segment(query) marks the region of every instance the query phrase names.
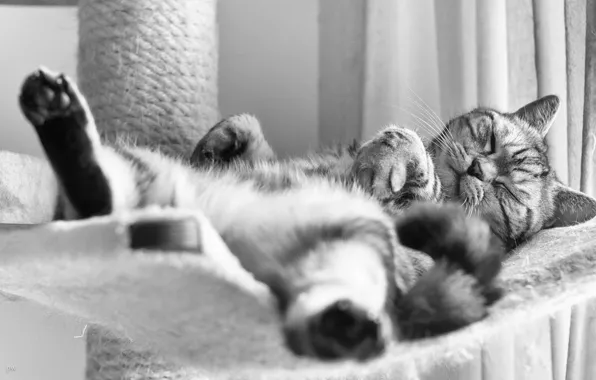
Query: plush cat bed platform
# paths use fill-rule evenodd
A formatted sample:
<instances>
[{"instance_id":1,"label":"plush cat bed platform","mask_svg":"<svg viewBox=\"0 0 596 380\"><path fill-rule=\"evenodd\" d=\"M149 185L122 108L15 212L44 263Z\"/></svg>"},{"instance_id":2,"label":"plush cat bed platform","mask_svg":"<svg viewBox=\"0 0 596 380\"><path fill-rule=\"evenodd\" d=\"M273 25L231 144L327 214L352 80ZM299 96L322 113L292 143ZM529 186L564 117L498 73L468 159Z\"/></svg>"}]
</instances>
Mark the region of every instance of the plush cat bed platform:
<instances>
[{"instance_id":1,"label":"plush cat bed platform","mask_svg":"<svg viewBox=\"0 0 596 380\"><path fill-rule=\"evenodd\" d=\"M44 305L55 312L74 315L94 325L87 332L88 347L87 379L438 379L524 379L596 379L596 221L564 229L544 231L509 259L501 278L509 293L492 310L492 314L487 320L441 338L394 345L384 357L366 364L346 363L326 364L295 358L284 349L275 314L266 288L243 271L209 224L201 215L153 209L124 215L74 222L58 222L16 229L6 225L0 231L0 289L6 299L17 302L23 298ZM39 190L51 177L44 161L9 153L0 153L0 168L4 182L0 184L0 205L5 223L40 223L48 214L48 200ZM195 220L202 253L131 251L128 225L135 219ZM11 171L19 176L5 176Z\"/></svg>"}]
</instances>

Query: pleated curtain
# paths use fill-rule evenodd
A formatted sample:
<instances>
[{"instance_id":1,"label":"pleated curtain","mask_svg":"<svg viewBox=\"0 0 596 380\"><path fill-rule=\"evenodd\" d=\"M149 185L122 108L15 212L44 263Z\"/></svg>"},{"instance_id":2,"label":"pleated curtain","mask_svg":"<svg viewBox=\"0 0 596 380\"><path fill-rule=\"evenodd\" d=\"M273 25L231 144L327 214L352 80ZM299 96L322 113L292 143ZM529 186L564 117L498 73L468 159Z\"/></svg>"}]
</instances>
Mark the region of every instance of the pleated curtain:
<instances>
[{"instance_id":1,"label":"pleated curtain","mask_svg":"<svg viewBox=\"0 0 596 380\"><path fill-rule=\"evenodd\" d=\"M555 94L561 98L562 106L548 135L551 163L562 182L595 196L596 175L594 167L596 144L596 0L338 0L321 2L319 52L320 70L319 121L321 142L367 138L384 125L394 123L413 128L426 137L431 137L443 122L478 105L487 106L504 111L512 111L540 96Z\"/></svg>"}]
</instances>

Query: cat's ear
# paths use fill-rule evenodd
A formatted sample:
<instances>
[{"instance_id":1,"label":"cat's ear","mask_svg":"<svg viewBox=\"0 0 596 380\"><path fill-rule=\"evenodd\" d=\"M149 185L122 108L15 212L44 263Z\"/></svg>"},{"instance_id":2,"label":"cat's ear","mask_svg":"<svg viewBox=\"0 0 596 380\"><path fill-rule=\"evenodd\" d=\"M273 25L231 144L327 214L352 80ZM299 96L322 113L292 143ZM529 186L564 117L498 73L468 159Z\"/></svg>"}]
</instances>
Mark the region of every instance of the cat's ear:
<instances>
[{"instance_id":1,"label":"cat's ear","mask_svg":"<svg viewBox=\"0 0 596 380\"><path fill-rule=\"evenodd\" d=\"M585 222L596 217L596 199L590 197L580 192L574 190L562 184L558 184L555 189L554 204L555 209L554 218L554 223L551 227L565 227Z\"/></svg>"},{"instance_id":2,"label":"cat's ear","mask_svg":"<svg viewBox=\"0 0 596 380\"><path fill-rule=\"evenodd\" d=\"M548 132L553 122L560 107L560 99L555 95L548 95L530 103L522 107L512 115L525 122L529 125L537 129L540 134L544 138Z\"/></svg>"}]
</instances>

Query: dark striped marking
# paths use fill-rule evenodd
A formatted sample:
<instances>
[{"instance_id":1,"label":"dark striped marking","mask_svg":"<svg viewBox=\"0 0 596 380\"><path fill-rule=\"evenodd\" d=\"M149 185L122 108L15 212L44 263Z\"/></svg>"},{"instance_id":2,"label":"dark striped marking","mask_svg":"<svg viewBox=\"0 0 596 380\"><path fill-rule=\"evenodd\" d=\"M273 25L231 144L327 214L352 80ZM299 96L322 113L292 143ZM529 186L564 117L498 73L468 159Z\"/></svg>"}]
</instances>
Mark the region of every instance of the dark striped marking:
<instances>
[{"instance_id":1,"label":"dark striped marking","mask_svg":"<svg viewBox=\"0 0 596 380\"><path fill-rule=\"evenodd\" d=\"M527 147L517 151L511 155L511 159L514 160L521 154L522 154L532 149L534 148L532 148Z\"/></svg>"},{"instance_id":2,"label":"dark striped marking","mask_svg":"<svg viewBox=\"0 0 596 380\"><path fill-rule=\"evenodd\" d=\"M290 189L295 186L297 182L291 172L279 171L266 171L249 170L245 171L238 171L237 174L242 181L252 181L257 190L265 192L278 192Z\"/></svg>"},{"instance_id":3,"label":"dark striped marking","mask_svg":"<svg viewBox=\"0 0 596 380\"><path fill-rule=\"evenodd\" d=\"M441 192L441 186L440 179L436 171L434 174L435 182L433 188L433 194L436 198L440 198Z\"/></svg>"},{"instance_id":4,"label":"dark striped marking","mask_svg":"<svg viewBox=\"0 0 596 380\"><path fill-rule=\"evenodd\" d=\"M136 207L143 207L147 205L147 197L146 195L149 189L154 182L157 176L157 174L151 170L148 164L139 157L125 148L115 150L119 154L133 166L135 178L135 186L139 193L139 198Z\"/></svg>"},{"instance_id":5,"label":"dark striped marking","mask_svg":"<svg viewBox=\"0 0 596 380\"><path fill-rule=\"evenodd\" d=\"M509 245L512 235L511 222L509 217L504 206L502 198L497 197L497 198L503 218L504 223L505 225L506 233L507 245Z\"/></svg>"},{"instance_id":6,"label":"dark striped marking","mask_svg":"<svg viewBox=\"0 0 596 380\"><path fill-rule=\"evenodd\" d=\"M426 177L419 181L412 181L412 183L410 185L411 187L416 188L425 188L429 183L429 179Z\"/></svg>"},{"instance_id":7,"label":"dark striped marking","mask_svg":"<svg viewBox=\"0 0 596 380\"><path fill-rule=\"evenodd\" d=\"M352 143L347 147L347 152L350 157L354 158L357 154L360 148L360 144L355 138Z\"/></svg>"},{"instance_id":8,"label":"dark striped marking","mask_svg":"<svg viewBox=\"0 0 596 380\"><path fill-rule=\"evenodd\" d=\"M384 133L385 137L391 139L399 139L403 140L410 141L407 135L403 134L400 130L396 129L388 129L390 130L385 130Z\"/></svg>"},{"instance_id":9,"label":"dark striped marking","mask_svg":"<svg viewBox=\"0 0 596 380\"><path fill-rule=\"evenodd\" d=\"M470 131L471 135L474 140L478 140L477 132L472 124L471 119L469 116L467 117L465 117L466 123L467 126Z\"/></svg>"},{"instance_id":10,"label":"dark striped marking","mask_svg":"<svg viewBox=\"0 0 596 380\"><path fill-rule=\"evenodd\" d=\"M535 172L528 169L523 168L519 167L515 167L511 169L512 172L516 172L514 171L525 173L530 175L534 177L537 177L539 174Z\"/></svg>"},{"instance_id":11,"label":"dark striped marking","mask_svg":"<svg viewBox=\"0 0 596 380\"><path fill-rule=\"evenodd\" d=\"M531 228L533 224L533 219L534 213L532 209L530 208L526 208L525 228L521 233L519 237L520 239L525 240L526 236L526 234Z\"/></svg>"}]
</instances>

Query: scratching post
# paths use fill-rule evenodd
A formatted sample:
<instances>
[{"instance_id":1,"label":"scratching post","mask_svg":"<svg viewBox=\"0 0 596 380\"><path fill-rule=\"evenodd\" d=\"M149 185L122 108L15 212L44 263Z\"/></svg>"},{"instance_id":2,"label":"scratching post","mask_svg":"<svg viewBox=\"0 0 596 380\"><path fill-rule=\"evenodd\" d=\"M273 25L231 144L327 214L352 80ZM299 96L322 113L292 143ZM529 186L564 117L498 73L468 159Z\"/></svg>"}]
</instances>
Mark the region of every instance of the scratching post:
<instances>
[{"instance_id":1,"label":"scratching post","mask_svg":"<svg viewBox=\"0 0 596 380\"><path fill-rule=\"evenodd\" d=\"M120 136L133 140L139 145L158 146L162 152L187 158L202 135L219 117L217 102L217 65L218 61L216 15L216 0L79 0L79 14L78 82L95 116L98 128L104 139L113 140ZM92 327L87 337L87 380L131 379L140 376L147 379L159 378L186 379L189 374L173 372L154 357L127 349L127 342L110 336L108 330Z\"/></svg>"},{"instance_id":2,"label":"scratching post","mask_svg":"<svg viewBox=\"0 0 596 380\"><path fill-rule=\"evenodd\" d=\"M162 151L170 154L188 156L202 135L218 119L217 94L217 61L216 0L79 0L79 15L78 80L94 114L101 134L107 139L112 140L121 135L127 136L141 145L159 146Z\"/></svg>"}]
</instances>

